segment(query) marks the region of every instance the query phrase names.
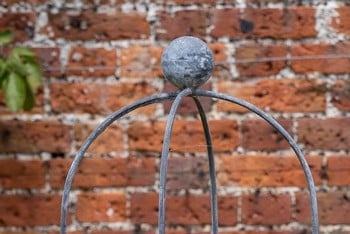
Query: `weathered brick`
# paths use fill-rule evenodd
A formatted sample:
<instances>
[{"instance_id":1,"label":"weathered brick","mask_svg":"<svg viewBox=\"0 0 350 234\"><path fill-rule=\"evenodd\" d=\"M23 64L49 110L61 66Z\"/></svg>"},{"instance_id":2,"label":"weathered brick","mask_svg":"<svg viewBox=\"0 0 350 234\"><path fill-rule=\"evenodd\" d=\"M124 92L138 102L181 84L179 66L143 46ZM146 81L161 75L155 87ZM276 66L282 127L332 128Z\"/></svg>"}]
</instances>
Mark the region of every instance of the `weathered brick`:
<instances>
[{"instance_id":1,"label":"weathered brick","mask_svg":"<svg viewBox=\"0 0 350 234\"><path fill-rule=\"evenodd\" d=\"M98 41L106 41L124 39L140 39L148 37L150 33L150 27L146 19L145 15L136 13L122 13L118 12L117 14L99 13L89 10L83 11L61 11L56 14L48 14L48 25L41 29L41 33L45 33L52 38L63 38L67 40Z\"/></svg>"},{"instance_id":2,"label":"weathered brick","mask_svg":"<svg viewBox=\"0 0 350 234\"><path fill-rule=\"evenodd\" d=\"M346 186L350 185L350 157L348 156L330 156L327 161L327 181L329 186Z\"/></svg>"},{"instance_id":3,"label":"weathered brick","mask_svg":"<svg viewBox=\"0 0 350 234\"><path fill-rule=\"evenodd\" d=\"M163 47L159 47L143 46L135 45L121 50L120 55L120 75L126 77L147 79L157 77L162 77L163 74L160 65L161 55L163 51Z\"/></svg>"},{"instance_id":4,"label":"weathered brick","mask_svg":"<svg viewBox=\"0 0 350 234\"><path fill-rule=\"evenodd\" d=\"M285 45L267 45L251 44L247 44L241 46L236 49L235 57L237 61L236 66L241 77L242 76L266 76L278 74L282 69L286 67L287 63L282 58L286 58L287 52ZM281 61L274 61L273 58L281 58ZM263 61L268 58L271 58L271 61ZM264 60L259 61L262 57ZM256 62L253 60L257 60Z\"/></svg>"},{"instance_id":5,"label":"weathered brick","mask_svg":"<svg viewBox=\"0 0 350 234\"><path fill-rule=\"evenodd\" d=\"M213 4L217 2L214 0L165 0L163 1L167 3L184 4L188 5L195 4Z\"/></svg>"},{"instance_id":6,"label":"weathered brick","mask_svg":"<svg viewBox=\"0 0 350 234\"><path fill-rule=\"evenodd\" d=\"M215 65L213 73L214 78L219 80L222 79L231 79L232 75L230 71L230 65L228 62L228 55L227 50L228 50L227 46L223 43L209 43L211 44L207 44L212 51L214 56Z\"/></svg>"},{"instance_id":7,"label":"weathered brick","mask_svg":"<svg viewBox=\"0 0 350 234\"><path fill-rule=\"evenodd\" d=\"M44 162L40 160L21 161L13 159L2 159L0 162L0 187L5 189L22 188L29 189L40 188L44 188L45 184L45 179L46 171Z\"/></svg>"},{"instance_id":8,"label":"weathered brick","mask_svg":"<svg viewBox=\"0 0 350 234\"><path fill-rule=\"evenodd\" d=\"M34 36L35 30L35 13L33 12L30 12L26 13L2 13L0 19L0 26L1 30L9 29L10 30L14 33L14 40L18 42L22 42L31 40Z\"/></svg>"},{"instance_id":9,"label":"weathered brick","mask_svg":"<svg viewBox=\"0 0 350 234\"><path fill-rule=\"evenodd\" d=\"M101 77L113 75L115 74L117 62L116 59L116 52L114 49L94 48L75 47L70 50L68 61L68 65L65 72L66 75L72 75L86 77Z\"/></svg>"},{"instance_id":10,"label":"weathered brick","mask_svg":"<svg viewBox=\"0 0 350 234\"><path fill-rule=\"evenodd\" d=\"M346 35L350 35L350 6L343 6L345 7L340 7L336 8L336 12L337 11L339 15L338 17L334 17L331 24L334 29L341 33L343 33Z\"/></svg>"},{"instance_id":11,"label":"weathered brick","mask_svg":"<svg viewBox=\"0 0 350 234\"><path fill-rule=\"evenodd\" d=\"M157 230L148 230L146 231L141 229L137 227L133 230L127 231L118 230L114 231L109 230L93 231L90 233L95 234L132 234L136 232L140 233L141 234L156 234L157 232ZM185 230L176 230L166 229L165 232L167 234L190 234L190 232Z\"/></svg>"},{"instance_id":12,"label":"weathered brick","mask_svg":"<svg viewBox=\"0 0 350 234\"><path fill-rule=\"evenodd\" d=\"M180 10L171 15L167 12L162 11L158 13L158 17L160 22L159 26L157 26L156 30L157 38L165 40L171 40L176 38L176 37L189 35L201 38L204 38L206 34L206 29L207 23L206 16L206 12L202 10Z\"/></svg>"},{"instance_id":13,"label":"weathered brick","mask_svg":"<svg viewBox=\"0 0 350 234\"><path fill-rule=\"evenodd\" d=\"M292 7L283 9L275 8L246 8L241 10L236 8L217 9L211 10L211 17L213 28L210 34L215 38L228 36L232 39L251 38L263 38L286 39L298 39L316 36L317 34L315 27L315 9L310 7Z\"/></svg>"},{"instance_id":14,"label":"weathered brick","mask_svg":"<svg viewBox=\"0 0 350 234\"><path fill-rule=\"evenodd\" d=\"M181 152L201 152L206 151L205 139L200 121L192 121L178 120L174 123L171 140L170 151ZM163 136L166 123L163 121L155 121L153 122L136 122L131 125L128 130L129 142L128 142L130 150L152 151L160 152L161 150ZM209 124L211 132L214 149L215 152L229 151L237 147L239 143L236 120L211 120Z\"/></svg>"},{"instance_id":15,"label":"weathered brick","mask_svg":"<svg viewBox=\"0 0 350 234\"><path fill-rule=\"evenodd\" d=\"M305 175L299 162L295 155L291 156L265 155L245 156L237 155L235 156L227 156L219 157L217 165L218 175L218 181L221 186L234 186L257 187L273 187L294 186L303 187L307 186ZM316 185L320 185L322 181L320 176L322 164L322 157L314 156L306 158L313 175L314 181Z\"/></svg>"},{"instance_id":16,"label":"weathered brick","mask_svg":"<svg viewBox=\"0 0 350 234\"><path fill-rule=\"evenodd\" d=\"M30 48L36 53L38 62L40 65L44 76L46 77L50 77L52 76L57 77L61 75L61 70L60 53L60 49L56 47L37 47L33 48Z\"/></svg>"},{"instance_id":17,"label":"weathered brick","mask_svg":"<svg viewBox=\"0 0 350 234\"><path fill-rule=\"evenodd\" d=\"M189 189L208 188L209 176L209 172L208 159L203 157L197 158L169 157L168 163L167 182L167 188L172 189Z\"/></svg>"},{"instance_id":18,"label":"weathered brick","mask_svg":"<svg viewBox=\"0 0 350 234\"><path fill-rule=\"evenodd\" d=\"M274 128L264 120L260 119L247 119L242 122L242 129L241 131L242 135L241 140L242 138L242 144L243 148L250 150L265 150L269 151L287 149L290 147L288 143L280 133ZM278 119L277 121L283 128L287 130L290 134L292 130L292 120L288 119Z\"/></svg>"},{"instance_id":19,"label":"weathered brick","mask_svg":"<svg viewBox=\"0 0 350 234\"><path fill-rule=\"evenodd\" d=\"M56 83L51 85L51 102L53 113L79 113L102 114L109 114L137 100L155 93L156 89L152 86L143 82L141 83L117 83L113 84L91 83ZM150 114L154 112L154 105L146 108L142 109L142 113Z\"/></svg>"},{"instance_id":20,"label":"weathered brick","mask_svg":"<svg viewBox=\"0 0 350 234\"><path fill-rule=\"evenodd\" d=\"M121 126L111 125L92 143L87 152L91 153L100 154L108 154L112 152L120 152L124 149L123 146L123 133L120 127ZM88 124L78 124L74 126L74 137L77 142L77 147L80 147L90 134L97 126Z\"/></svg>"},{"instance_id":21,"label":"weathered brick","mask_svg":"<svg viewBox=\"0 0 350 234\"><path fill-rule=\"evenodd\" d=\"M167 196L166 219L167 224L174 225L178 224L181 225L191 225L210 224L211 220L210 215L210 199L208 195L189 195L187 196ZM149 224L157 224L158 206L158 195L155 193L134 193L131 198L131 219L133 223L138 224L146 223ZM219 224L222 226L236 225L237 205L237 198L230 196L218 196Z\"/></svg>"},{"instance_id":22,"label":"weathered brick","mask_svg":"<svg viewBox=\"0 0 350 234\"><path fill-rule=\"evenodd\" d=\"M23 3L23 0L4 0L0 3L5 6L9 6L14 4ZM43 0L27 0L26 3L35 4L45 3L47 1Z\"/></svg>"},{"instance_id":23,"label":"weathered brick","mask_svg":"<svg viewBox=\"0 0 350 234\"><path fill-rule=\"evenodd\" d=\"M349 224L350 220L349 218L350 210L350 202L349 193L347 192L336 191L336 192L317 192L318 210L319 222L324 225L337 224ZM311 215L309 195L306 193L296 193L296 219L298 222L305 223L309 224L311 219Z\"/></svg>"},{"instance_id":24,"label":"weathered brick","mask_svg":"<svg viewBox=\"0 0 350 234\"><path fill-rule=\"evenodd\" d=\"M83 234L86 232L82 231L66 231L67 234ZM47 234L60 234L60 231L48 231Z\"/></svg>"},{"instance_id":25,"label":"weathered brick","mask_svg":"<svg viewBox=\"0 0 350 234\"><path fill-rule=\"evenodd\" d=\"M0 195L0 223L4 226L34 226L55 225L59 224L61 198L57 195L38 194L34 195Z\"/></svg>"},{"instance_id":26,"label":"weathered brick","mask_svg":"<svg viewBox=\"0 0 350 234\"><path fill-rule=\"evenodd\" d=\"M138 186L144 186L153 185L155 182L156 167L154 158L134 157L128 158L114 158L110 159L100 158L89 158L83 159L74 178L72 186L74 188L107 187ZM50 161L50 183L53 188L61 188L63 187L68 170L72 162L70 159L55 159Z\"/></svg>"},{"instance_id":27,"label":"weathered brick","mask_svg":"<svg viewBox=\"0 0 350 234\"><path fill-rule=\"evenodd\" d=\"M332 104L340 110L343 111L350 111L350 81L348 80L339 80L335 82L331 89L332 93L332 98L331 100Z\"/></svg>"},{"instance_id":28,"label":"weathered brick","mask_svg":"<svg viewBox=\"0 0 350 234\"><path fill-rule=\"evenodd\" d=\"M350 118L342 117L336 118L321 119L309 118L303 118L299 119L297 131L298 135L298 141L302 144L304 144L306 149L336 150L348 149L350 142Z\"/></svg>"},{"instance_id":29,"label":"weathered brick","mask_svg":"<svg viewBox=\"0 0 350 234\"><path fill-rule=\"evenodd\" d=\"M291 53L292 57L297 57L298 59L291 61L291 66L294 71L298 73L311 73L316 72L328 74L335 74L350 73L350 58L343 58L331 57L334 56L339 56L342 54L350 54L350 43L346 42L340 42L336 44L309 44L311 43L305 44L295 45L291 47ZM311 56L315 56L314 60ZM326 57L329 56L329 58ZM305 59L302 58L305 57Z\"/></svg>"},{"instance_id":30,"label":"weathered brick","mask_svg":"<svg viewBox=\"0 0 350 234\"><path fill-rule=\"evenodd\" d=\"M95 230L97 231L92 230L91 234L131 234L135 232L133 230L129 231L115 230L117 231L105 230L97 230L99 231ZM143 234L144 232L140 230L140 234L142 233Z\"/></svg>"},{"instance_id":31,"label":"weathered brick","mask_svg":"<svg viewBox=\"0 0 350 234\"><path fill-rule=\"evenodd\" d=\"M40 152L61 153L69 152L71 143L70 131L70 127L57 121L39 121L35 122L11 120L12 121L0 121L0 134L1 138L0 143L0 152L5 153L36 153Z\"/></svg>"},{"instance_id":32,"label":"weathered brick","mask_svg":"<svg viewBox=\"0 0 350 234\"><path fill-rule=\"evenodd\" d=\"M76 213L76 217L78 221L85 222L116 222L125 221L126 217L126 195L120 192L106 193L100 193L86 192L78 195L78 199Z\"/></svg>"},{"instance_id":33,"label":"weathered brick","mask_svg":"<svg viewBox=\"0 0 350 234\"><path fill-rule=\"evenodd\" d=\"M292 221L292 216L291 199L289 195L285 194L264 194L266 195L258 194L252 194L248 195L244 195L242 198L242 222L246 224L261 225L268 225L287 224Z\"/></svg>"},{"instance_id":34,"label":"weathered brick","mask_svg":"<svg viewBox=\"0 0 350 234\"><path fill-rule=\"evenodd\" d=\"M4 231L0 231L0 234L42 234L38 231L13 231L8 230Z\"/></svg>"},{"instance_id":35,"label":"weathered brick","mask_svg":"<svg viewBox=\"0 0 350 234\"><path fill-rule=\"evenodd\" d=\"M194 101L191 97L185 97L181 102L176 113L181 114L198 113L198 110ZM211 98L203 97L198 97L200 100L203 108L205 112L210 112L211 108L213 102ZM163 90L163 92L174 92L178 90L179 89L169 82L165 82ZM168 114L170 111L171 106L173 102L173 100L169 101L167 101L163 102L164 110L164 112ZM208 90L212 90L212 83L209 81L201 86L200 88L203 89Z\"/></svg>"},{"instance_id":36,"label":"weathered brick","mask_svg":"<svg viewBox=\"0 0 350 234\"><path fill-rule=\"evenodd\" d=\"M261 79L257 80L254 80L242 82L232 82L223 81L218 83L218 91L224 93L237 97L249 102L266 111L283 112L324 112L326 107L326 96L325 98L326 88L325 83L319 80L315 79L306 80L286 79L275 80L271 79ZM218 103L218 110L221 111L247 112L247 110L237 105L228 102L220 101Z\"/></svg>"}]
</instances>

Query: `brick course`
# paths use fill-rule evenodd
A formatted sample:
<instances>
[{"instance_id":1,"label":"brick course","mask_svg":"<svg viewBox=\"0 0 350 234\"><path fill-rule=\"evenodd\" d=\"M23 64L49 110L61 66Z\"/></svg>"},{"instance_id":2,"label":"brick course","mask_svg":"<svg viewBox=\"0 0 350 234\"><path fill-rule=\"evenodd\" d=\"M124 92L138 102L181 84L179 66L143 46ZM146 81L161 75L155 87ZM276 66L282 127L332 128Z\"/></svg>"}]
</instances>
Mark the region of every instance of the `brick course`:
<instances>
[{"instance_id":1,"label":"brick course","mask_svg":"<svg viewBox=\"0 0 350 234\"><path fill-rule=\"evenodd\" d=\"M250 102L274 117L291 135L301 147L312 172L318 195L320 219L320 234L348 234L350 217L348 188L350 183L349 133L350 89L350 42L350 7L340 1L309 1L253 0L236 1L228 0L160 0L138 1L116 0L47 1L39 0L2 0L1 5L0 28L13 30L15 43L0 49L1 56L8 55L13 46L30 47L38 55L37 59L43 70L43 82L36 97L36 107L29 112L11 113L4 105L4 94L0 90L0 233L41 234L58 234L61 197L66 175L75 154L92 131L109 115L128 104L157 93L177 91L164 77L161 68L161 54L171 40L179 36L190 35L203 39L213 51L216 65L211 79L199 88L228 94ZM220 234L275 234L310 233L310 213L306 179L298 159L282 136L264 121L243 108L221 100L200 97L209 123L213 145L218 190ZM111 125L90 147L79 166L73 182L69 201L68 234L108 234L157 233L157 221L160 159L164 130L172 101L165 101L131 112ZM172 132L167 175L167 201L166 234L210 234L210 185L206 142L199 116L191 98L186 97L179 106Z\"/></svg>"}]
</instances>

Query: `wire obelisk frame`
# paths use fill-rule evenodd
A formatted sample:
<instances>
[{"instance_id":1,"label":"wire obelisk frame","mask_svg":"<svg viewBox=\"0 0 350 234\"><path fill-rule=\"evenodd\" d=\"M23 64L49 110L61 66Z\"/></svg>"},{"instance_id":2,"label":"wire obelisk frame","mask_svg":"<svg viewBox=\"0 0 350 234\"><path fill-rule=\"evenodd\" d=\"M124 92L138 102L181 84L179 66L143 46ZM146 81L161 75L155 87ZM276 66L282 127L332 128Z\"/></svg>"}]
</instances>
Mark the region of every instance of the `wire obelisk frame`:
<instances>
[{"instance_id":1,"label":"wire obelisk frame","mask_svg":"<svg viewBox=\"0 0 350 234\"><path fill-rule=\"evenodd\" d=\"M111 124L123 116L132 111L141 107L167 100L174 100L170 110L164 134L161 157L160 174L159 199L158 228L160 234L165 234L166 220L165 221L166 201L166 181L168 157L172 130L177 110L183 98L189 96L194 100L199 113L203 128L206 141L210 178L211 212L212 234L218 234L218 217L217 198L216 179L213 148L209 125L202 105L198 97L203 96L214 98L233 103L241 106L256 114L265 120L281 134L286 139L298 158L305 175L308 185L311 206L312 224L312 234L318 234L318 221L316 192L311 172L306 160L302 152L294 140L289 134L277 121L255 106L241 99L221 93L199 89L198 87L205 83L210 77L214 68L214 61L213 54L207 45L202 41L194 37L185 36L176 39L169 44L162 56L162 68L166 79L179 88L179 91L171 93L164 93L158 94L139 100L120 109L109 116L90 134L77 153L69 170L64 187L61 208L61 223L60 228L61 234L66 234L66 222L69 199L69 194L74 176L85 153L94 140Z\"/></svg>"}]
</instances>

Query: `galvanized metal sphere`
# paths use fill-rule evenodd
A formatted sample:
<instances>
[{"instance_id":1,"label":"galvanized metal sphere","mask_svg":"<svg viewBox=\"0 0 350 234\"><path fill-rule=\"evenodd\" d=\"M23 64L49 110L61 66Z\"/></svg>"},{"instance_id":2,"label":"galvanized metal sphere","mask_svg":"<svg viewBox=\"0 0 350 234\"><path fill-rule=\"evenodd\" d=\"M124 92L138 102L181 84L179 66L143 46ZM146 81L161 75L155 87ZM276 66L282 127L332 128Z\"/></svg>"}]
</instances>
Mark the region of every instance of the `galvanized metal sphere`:
<instances>
[{"instance_id":1,"label":"galvanized metal sphere","mask_svg":"<svg viewBox=\"0 0 350 234\"><path fill-rule=\"evenodd\" d=\"M190 36L183 36L172 41L165 49L162 55L161 64L164 75L167 80L176 86L181 89L188 88L197 88L206 82L212 74L214 67L214 57L212 52L208 46L200 39Z\"/></svg>"}]
</instances>

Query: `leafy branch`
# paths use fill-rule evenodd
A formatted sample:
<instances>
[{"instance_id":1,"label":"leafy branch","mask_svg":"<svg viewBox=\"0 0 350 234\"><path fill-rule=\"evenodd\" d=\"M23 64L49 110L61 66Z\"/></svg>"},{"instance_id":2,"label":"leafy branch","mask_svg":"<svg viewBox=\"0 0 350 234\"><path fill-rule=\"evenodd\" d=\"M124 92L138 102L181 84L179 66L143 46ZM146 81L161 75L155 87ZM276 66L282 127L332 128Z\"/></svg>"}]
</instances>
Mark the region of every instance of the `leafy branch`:
<instances>
[{"instance_id":1,"label":"leafy branch","mask_svg":"<svg viewBox=\"0 0 350 234\"><path fill-rule=\"evenodd\" d=\"M17 112L22 109L26 111L31 110L35 104L35 95L39 86L40 86L42 79L42 73L39 65L36 60L36 54L31 50L27 48L22 48L16 47L11 50L8 56L0 55L0 89L4 94L6 106L13 112ZM13 40L14 35L9 29L4 31L0 32L0 47L2 48L10 44Z\"/></svg>"}]
</instances>

